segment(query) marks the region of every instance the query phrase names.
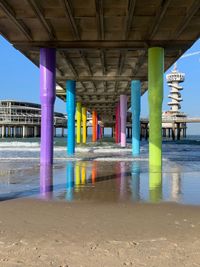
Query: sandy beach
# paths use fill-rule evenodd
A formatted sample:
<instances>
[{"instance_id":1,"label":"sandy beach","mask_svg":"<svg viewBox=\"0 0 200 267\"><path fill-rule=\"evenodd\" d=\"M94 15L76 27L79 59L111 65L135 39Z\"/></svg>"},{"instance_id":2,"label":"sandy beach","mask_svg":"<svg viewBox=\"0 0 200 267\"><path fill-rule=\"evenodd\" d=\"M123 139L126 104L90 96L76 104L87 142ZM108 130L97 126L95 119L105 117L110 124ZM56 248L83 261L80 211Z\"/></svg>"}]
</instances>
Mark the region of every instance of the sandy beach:
<instances>
[{"instance_id":1,"label":"sandy beach","mask_svg":"<svg viewBox=\"0 0 200 267\"><path fill-rule=\"evenodd\" d=\"M129 203L93 203L85 202L67 203L63 201L47 201L27 199L20 199L18 200L2 201L0 204L0 230L1 234L0 239L0 266L10 267L25 266L53 266L57 267L62 266L78 267L83 266L146 266L151 267L164 266L199 266L200 260L200 207L179 205L175 204L137 204L133 205Z\"/></svg>"}]
</instances>

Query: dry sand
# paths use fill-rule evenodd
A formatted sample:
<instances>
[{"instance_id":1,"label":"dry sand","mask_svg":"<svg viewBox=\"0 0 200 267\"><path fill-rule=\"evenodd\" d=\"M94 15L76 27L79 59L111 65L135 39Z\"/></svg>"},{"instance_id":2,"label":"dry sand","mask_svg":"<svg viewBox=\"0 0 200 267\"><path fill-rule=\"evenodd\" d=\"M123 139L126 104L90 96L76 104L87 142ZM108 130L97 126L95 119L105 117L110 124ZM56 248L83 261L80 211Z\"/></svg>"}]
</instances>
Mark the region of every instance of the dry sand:
<instances>
[{"instance_id":1,"label":"dry sand","mask_svg":"<svg viewBox=\"0 0 200 267\"><path fill-rule=\"evenodd\" d=\"M136 204L136 205L117 203L110 204L102 203L83 203L49 202L37 200L24 199L20 200L1 201L0 206L0 266L11 267L24 266L29 267L34 266L68 266L72 267L89 266L95 267L106 266L146 266L150 267L181 266L200 266L200 207L185 206L172 204Z\"/></svg>"}]
</instances>

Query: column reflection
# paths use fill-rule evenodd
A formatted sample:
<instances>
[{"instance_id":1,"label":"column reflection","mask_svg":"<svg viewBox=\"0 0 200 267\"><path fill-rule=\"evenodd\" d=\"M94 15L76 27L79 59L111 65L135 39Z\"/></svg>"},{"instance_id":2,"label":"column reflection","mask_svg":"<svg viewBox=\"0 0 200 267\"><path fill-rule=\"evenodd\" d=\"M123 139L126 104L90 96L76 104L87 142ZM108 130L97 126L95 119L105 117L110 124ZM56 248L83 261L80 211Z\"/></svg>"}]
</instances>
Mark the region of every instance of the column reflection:
<instances>
[{"instance_id":1,"label":"column reflection","mask_svg":"<svg viewBox=\"0 0 200 267\"><path fill-rule=\"evenodd\" d=\"M120 162L120 199L124 199L126 195L126 169L125 162Z\"/></svg>"},{"instance_id":2,"label":"column reflection","mask_svg":"<svg viewBox=\"0 0 200 267\"><path fill-rule=\"evenodd\" d=\"M130 187L132 195L132 199L133 201L141 199L140 198L140 166L139 162L134 162L136 161L132 162L131 170L131 174Z\"/></svg>"},{"instance_id":3,"label":"column reflection","mask_svg":"<svg viewBox=\"0 0 200 267\"><path fill-rule=\"evenodd\" d=\"M92 166L92 184L95 184L97 175L97 162L95 161L93 161Z\"/></svg>"},{"instance_id":4,"label":"column reflection","mask_svg":"<svg viewBox=\"0 0 200 267\"><path fill-rule=\"evenodd\" d=\"M181 174L180 169L179 167L175 167L177 168L173 169L172 175L171 186L171 200L174 201L178 202L181 194Z\"/></svg>"},{"instance_id":5,"label":"column reflection","mask_svg":"<svg viewBox=\"0 0 200 267\"><path fill-rule=\"evenodd\" d=\"M65 197L67 201L72 201L74 196L73 197L74 183L74 163L72 162L67 162L66 169L66 195Z\"/></svg>"},{"instance_id":6,"label":"column reflection","mask_svg":"<svg viewBox=\"0 0 200 267\"><path fill-rule=\"evenodd\" d=\"M86 182L86 163L84 162L82 162L81 167L81 183L83 186Z\"/></svg>"},{"instance_id":7,"label":"column reflection","mask_svg":"<svg viewBox=\"0 0 200 267\"><path fill-rule=\"evenodd\" d=\"M53 166L51 165L45 165L45 164L40 166L40 196L45 199L49 199L52 198L53 184Z\"/></svg>"},{"instance_id":8,"label":"column reflection","mask_svg":"<svg viewBox=\"0 0 200 267\"><path fill-rule=\"evenodd\" d=\"M149 172L149 198L150 202L156 203L162 200L162 173L161 171L159 172Z\"/></svg>"}]
</instances>

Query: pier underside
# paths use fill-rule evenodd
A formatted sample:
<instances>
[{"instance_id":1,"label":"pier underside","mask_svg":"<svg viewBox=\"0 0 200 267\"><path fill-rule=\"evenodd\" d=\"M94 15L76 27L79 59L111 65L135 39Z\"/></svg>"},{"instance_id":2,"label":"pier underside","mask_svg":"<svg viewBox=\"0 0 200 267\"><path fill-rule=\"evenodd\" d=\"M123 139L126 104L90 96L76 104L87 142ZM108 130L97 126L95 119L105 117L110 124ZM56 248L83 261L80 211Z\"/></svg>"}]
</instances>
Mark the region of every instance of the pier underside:
<instances>
[{"instance_id":1,"label":"pier underside","mask_svg":"<svg viewBox=\"0 0 200 267\"><path fill-rule=\"evenodd\" d=\"M141 95L147 90L147 52L149 47L159 46L165 48L165 70L169 68L193 43L199 37L200 13L200 2L191 0L175 1L168 0L164 1L129 0L119 1L115 0L103 1L87 0L83 1L55 0L25 0L19 1L9 0L0 2L0 33L33 62L39 67L39 47L53 47L57 49L56 78L57 85L56 95L66 101L66 80L71 79L77 81L76 88L76 99L91 111L95 109L102 119L114 115L117 102L121 94L127 94L128 106L130 106L130 81L134 79L141 80Z\"/></svg>"}]
</instances>

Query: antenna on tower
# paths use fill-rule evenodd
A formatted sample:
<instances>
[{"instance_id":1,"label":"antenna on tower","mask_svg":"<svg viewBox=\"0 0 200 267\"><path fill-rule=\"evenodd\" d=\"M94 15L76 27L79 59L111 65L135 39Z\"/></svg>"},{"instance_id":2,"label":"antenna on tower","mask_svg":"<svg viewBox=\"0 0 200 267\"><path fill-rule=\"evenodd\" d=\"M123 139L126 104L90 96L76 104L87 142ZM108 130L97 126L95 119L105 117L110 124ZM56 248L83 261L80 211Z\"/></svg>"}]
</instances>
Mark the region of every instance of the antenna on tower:
<instances>
[{"instance_id":1,"label":"antenna on tower","mask_svg":"<svg viewBox=\"0 0 200 267\"><path fill-rule=\"evenodd\" d=\"M175 62L173 71L176 72L177 72L177 62Z\"/></svg>"}]
</instances>

